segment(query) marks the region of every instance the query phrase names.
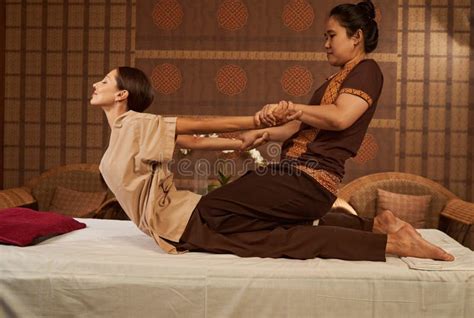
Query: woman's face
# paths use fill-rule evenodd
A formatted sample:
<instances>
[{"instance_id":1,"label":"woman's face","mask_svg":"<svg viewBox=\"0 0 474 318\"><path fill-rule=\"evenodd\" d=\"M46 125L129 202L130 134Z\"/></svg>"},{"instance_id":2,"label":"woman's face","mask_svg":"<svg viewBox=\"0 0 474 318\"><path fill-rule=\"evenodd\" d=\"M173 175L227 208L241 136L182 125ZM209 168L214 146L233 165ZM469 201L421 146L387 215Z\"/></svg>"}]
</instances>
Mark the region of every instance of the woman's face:
<instances>
[{"instance_id":1,"label":"woman's face","mask_svg":"<svg viewBox=\"0 0 474 318\"><path fill-rule=\"evenodd\" d=\"M90 104L96 106L109 106L113 105L116 100L117 94L121 91L117 87L116 76L118 75L115 69L110 72L100 81L93 84L93 92L91 97Z\"/></svg>"},{"instance_id":2,"label":"woman's face","mask_svg":"<svg viewBox=\"0 0 474 318\"><path fill-rule=\"evenodd\" d=\"M354 58L357 54L359 49L357 45L357 40L355 36L349 37L345 28L341 26L337 19L330 17L326 23L325 40L325 47L329 63L334 66L342 66Z\"/></svg>"}]
</instances>

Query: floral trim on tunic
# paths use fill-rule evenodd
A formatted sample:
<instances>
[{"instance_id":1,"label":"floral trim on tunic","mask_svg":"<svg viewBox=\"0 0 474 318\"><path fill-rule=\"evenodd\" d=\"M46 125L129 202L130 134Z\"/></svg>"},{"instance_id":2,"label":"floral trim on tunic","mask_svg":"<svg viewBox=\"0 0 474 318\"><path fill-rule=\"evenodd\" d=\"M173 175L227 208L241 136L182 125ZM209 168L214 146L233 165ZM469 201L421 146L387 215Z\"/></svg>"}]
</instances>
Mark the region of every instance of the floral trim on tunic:
<instances>
[{"instance_id":1,"label":"floral trim on tunic","mask_svg":"<svg viewBox=\"0 0 474 318\"><path fill-rule=\"evenodd\" d=\"M371 97L366 93L363 91L355 89L349 88L342 88L339 93L342 94L344 93L354 95L360 97L366 101L368 103L369 107L372 105L373 101Z\"/></svg>"},{"instance_id":2,"label":"floral trim on tunic","mask_svg":"<svg viewBox=\"0 0 474 318\"><path fill-rule=\"evenodd\" d=\"M313 169L306 166L298 165L300 166L296 166L297 169L305 173L311 177L326 189L337 197L337 192L338 186L341 182L341 179L334 175L324 170L318 169Z\"/></svg>"},{"instance_id":3,"label":"floral trim on tunic","mask_svg":"<svg viewBox=\"0 0 474 318\"><path fill-rule=\"evenodd\" d=\"M316 139L316 137L320 129L312 128L311 129L307 129L303 130L298 133L298 136L293 139L293 144L290 148L286 154L287 157L297 158L307 151L307 145Z\"/></svg>"}]
</instances>

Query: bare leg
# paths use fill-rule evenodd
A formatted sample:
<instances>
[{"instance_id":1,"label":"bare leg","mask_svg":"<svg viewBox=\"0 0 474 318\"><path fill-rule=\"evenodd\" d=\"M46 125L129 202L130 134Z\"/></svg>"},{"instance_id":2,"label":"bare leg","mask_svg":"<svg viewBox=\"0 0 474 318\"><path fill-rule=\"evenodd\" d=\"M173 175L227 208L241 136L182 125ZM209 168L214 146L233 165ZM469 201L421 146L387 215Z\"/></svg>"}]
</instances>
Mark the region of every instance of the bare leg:
<instances>
[{"instance_id":1,"label":"bare leg","mask_svg":"<svg viewBox=\"0 0 474 318\"><path fill-rule=\"evenodd\" d=\"M395 216L391 211L385 210L374 218L373 232L378 233L387 234L387 243L386 252L400 256L408 256L424 258L430 258L438 260L450 261L455 260L453 256L440 248L423 239L421 236L411 225Z\"/></svg>"},{"instance_id":2,"label":"bare leg","mask_svg":"<svg viewBox=\"0 0 474 318\"><path fill-rule=\"evenodd\" d=\"M389 210L385 210L374 218L374 222L372 231L376 233L387 234L395 233L401 229L403 225L409 224L402 220L397 217Z\"/></svg>"},{"instance_id":3,"label":"bare leg","mask_svg":"<svg viewBox=\"0 0 474 318\"><path fill-rule=\"evenodd\" d=\"M404 224L394 233L388 233L387 238L386 253L397 255L403 257L410 257L429 258L437 260L450 261L454 261L454 256L448 253L442 249L430 243L422 238L410 224Z\"/></svg>"}]
</instances>

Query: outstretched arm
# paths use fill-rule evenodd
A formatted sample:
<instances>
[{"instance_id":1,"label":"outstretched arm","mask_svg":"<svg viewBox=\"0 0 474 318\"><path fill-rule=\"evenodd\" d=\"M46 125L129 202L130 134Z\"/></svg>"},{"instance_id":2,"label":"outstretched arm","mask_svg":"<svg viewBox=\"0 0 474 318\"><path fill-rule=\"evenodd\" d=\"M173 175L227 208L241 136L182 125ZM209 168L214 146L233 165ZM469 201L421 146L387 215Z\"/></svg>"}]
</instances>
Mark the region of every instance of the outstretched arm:
<instances>
[{"instance_id":1,"label":"outstretched arm","mask_svg":"<svg viewBox=\"0 0 474 318\"><path fill-rule=\"evenodd\" d=\"M260 124L254 117L248 116L230 116L226 117L204 118L184 118L178 117L176 124L176 134L192 134L225 132L258 128Z\"/></svg>"},{"instance_id":2,"label":"outstretched arm","mask_svg":"<svg viewBox=\"0 0 474 318\"><path fill-rule=\"evenodd\" d=\"M345 130L351 126L366 112L370 105L363 98L350 94L341 94L337 99L334 104L328 105L322 105L319 107L314 107L306 105L294 104L294 109L302 111L303 113L300 120L314 127L330 130Z\"/></svg>"},{"instance_id":3,"label":"outstretched arm","mask_svg":"<svg viewBox=\"0 0 474 318\"><path fill-rule=\"evenodd\" d=\"M240 134L237 138L241 139L243 143L241 149L246 150L257 147L269 141L273 141L282 142L286 140L298 131L300 127L301 122L297 120L293 120L281 126L247 131Z\"/></svg>"},{"instance_id":4,"label":"outstretched arm","mask_svg":"<svg viewBox=\"0 0 474 318\"><path fill-rule=\"evenodd\" d=\"M263 128L267 126L274 126L281 125L298 118L303 113L301 112L291 110L287 107L273 111L278 115L278 119L271 122L262 124L260 120L257 116L229 116L210 118L178 118L176 125L176 134L189 134L212 133L226 132Z\"/></svg>"},{"instance_id":5,"label":"outstretched arm","mask_svg":"<svg viewBox=\"0 0 474 318\"><path fill-rule=\"evenodd\" d=\"M239 150L242 146L242 141L237 139L220 138L202 137L195 136L189 135L178 135L176 141L176 145L180 148L188 149L211 150Z\"/></svg>"},{"instance_id":6,"label":"outstretched arm","mask_svg":"<svg viewBox=\"0 0 474 318\"><path fill-rule=\"evenodd\" d=\"M355 95L342 93L337 99L334 104L326 105L322 105L315 107L312 105L294 104L290 102L283 101L278 104L268 104L253 117L258 118L264 124L268 125L279 120L277 113L283 109L289 109L289 111L301 113L299 120L313 127L328 130L343 130L351 126L368 109L369 105L365 100Z\"/></svg>"},{"instance_id":7,"label":"outstretched arm","mask_svg":"<svg viewBox=\"0 0 474 318\"><path fill-rule=\"evenodd\" d=\"M189 135L178 135L176 141L177 148L208 150L246 150L257 147L269 141L284 141L297 132L301 124L301 122L294 120L281 126L245 131L238 135L236 139L232 139L216 137L201 137Z\"/></svg>"}]
</instances>

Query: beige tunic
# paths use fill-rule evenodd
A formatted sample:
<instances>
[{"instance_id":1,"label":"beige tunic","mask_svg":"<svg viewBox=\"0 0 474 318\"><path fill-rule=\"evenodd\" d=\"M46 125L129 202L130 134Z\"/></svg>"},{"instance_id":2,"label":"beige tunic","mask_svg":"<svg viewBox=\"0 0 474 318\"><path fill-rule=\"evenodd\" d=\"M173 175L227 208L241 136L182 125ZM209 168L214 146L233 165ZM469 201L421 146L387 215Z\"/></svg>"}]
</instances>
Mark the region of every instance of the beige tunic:
<instances>
[{"instance_id":1,"label":"beige tunic","mask_svg":"<svg viewBox=\"0 0 474 318\"><path fill-rule=\"evenodd\" d=\"M186 227L192 212L200 199L200 196L188 191L177 191L173 183L173 175L169 170L168 164L172 158L175 144L176 118L168 118L152 114L129 111L115 119L112 129L109 145L100 163L100 170L109 188L115 195L118 201L131 220L144 232L154 238L161 248L170 253L176 253L176 248L161 238L178 242Z\"/></svg>"}]
</instances>

